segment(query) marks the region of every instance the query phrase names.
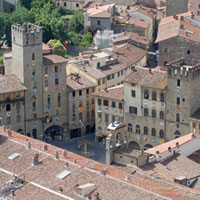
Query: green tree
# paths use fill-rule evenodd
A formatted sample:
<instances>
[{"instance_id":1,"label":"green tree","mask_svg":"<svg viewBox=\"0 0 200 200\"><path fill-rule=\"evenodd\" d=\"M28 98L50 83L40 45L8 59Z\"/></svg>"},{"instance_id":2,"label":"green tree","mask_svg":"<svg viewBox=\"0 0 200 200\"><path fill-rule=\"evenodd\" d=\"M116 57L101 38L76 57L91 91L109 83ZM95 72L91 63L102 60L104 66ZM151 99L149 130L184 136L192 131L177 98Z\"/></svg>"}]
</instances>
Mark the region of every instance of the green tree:
<instances>
[{"instance_id":1,"label":"green tree","mask_svg":"<svg viewBox=\"0 0 200 200\"><path fill-rule=\"evenodd\" d=\"M5 13L0 13L0 28L1 26L0 31L0 49L6 41L9 42L10 45L11 38L10 40L11 30L11 25L9 16L10 16L9 14Z\"/></svg>"},{"instance_id":2,"label":"green tree","mask_svg":"<svg viewBox=\"0 0 200 200\"><path fill-rule=\"evenodd\" d=\"M49 46L50 44L50 47L54 49L55 53L55 54L59 55L63 57L65 57L66 51L66 50L59 40L53 39L55 40L50 40L48 43Z\"/></svg>"},{"instance_id":3,"label":"green tree","mask_svg":"<svg viewBox=\"0 0 200 200\"><path fill-rule=\"evenodd\" d=\"M68 32L72 32L81 33L83 31L84 27L84 22L83 13L81 12L76 11L73 16L70 20L68 26Z\"/></svg>"},{"instance_id":4,"label":"green tree","mask_svg":"<svg viewBox=\"0 0 200 200\"><path fill-rule=\"evenodd\" d=\"M82 35L74 32L69 32L68 35L69 41L70 41L72 45L80 46L80 44L82 40Z\"/></svg>"},{"instance_id":5,"label":"green tree","mask_svg":"<svg viewBox=\"0 0 200 200\"><path fill-rule=\"evenodd\" d=\"M34 8L33 7L32 12L35 13L35 23L43 28L43 41L46 42L47 42L52 39L58 39L62 41L64 41L66 38L66 28L63 20L58 12L50 2L46 3L43 8Z\"/></svg>"},{"instance_id":6,"label":"green tree","mask_svg":"<svg viewBox=\"0 0 200 200\"><path fill-rule=\"evenodd\" d=\"M82 46L86 46L90 45L93 41L93 37L91 32L86 33L85 35L83 35L80 45Z\"/></svg>"},{"instance_id":7,"label":"green tree","mask_svg":"<svg viewBox=\"0 0 200 200\"><path fill-rule=\"evenodd\" d=\"M23 7L21 7L19 8L10 15L10 20L12 24L17 24L30 23L34 23L34 17L30 11Z\"/></svg>"},{"instance_id":8,"label":"green tree","mask_svg":"<svg viewBox=\"0 0 200 200\"><path fill-rule=\"evenodd\" d=\"M52 0L32 0L31 7L32 8L42 8L45 4L49 3L53 5L55 5L55 2Z\"/></svg>"},{"instance_id":9,"label":"green tree","mask_svg":"<svg viewBox=\"0 0 200 200\"><path fill-rule=\"evenodd\" d=\"M58 10L58 13L62 16L69 15L73 15L74 11L64 8L66 7L60 6L59 6L57 10Z\"/></svg>"},{"instance_id":10,"label":"green tree","mask_svg":"<svg viewBox=\"0 0 200 200\"><path fill-rule=\"evenodd\" d=\"M27 9L31 9L31 4L33 0L18 0L18 4L22 7L25 7Z\"/></svg>"}]
</instances>

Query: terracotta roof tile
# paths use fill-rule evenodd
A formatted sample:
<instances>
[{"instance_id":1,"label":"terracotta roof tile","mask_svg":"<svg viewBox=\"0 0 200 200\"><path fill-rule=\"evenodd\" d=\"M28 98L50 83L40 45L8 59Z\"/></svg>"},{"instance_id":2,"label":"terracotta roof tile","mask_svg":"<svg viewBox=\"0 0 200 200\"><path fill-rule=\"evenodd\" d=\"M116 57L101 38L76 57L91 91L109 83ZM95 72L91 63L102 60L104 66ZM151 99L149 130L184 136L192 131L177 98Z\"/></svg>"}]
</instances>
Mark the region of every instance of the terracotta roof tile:
<instances>
[{"instance_id":1,"label":"terracotta roof tile","mask_svg":"<svg viewBox=\"0 0 200 200\"><path fill-rule=\"evenodd\" d=\"M158 182L151 179L136 176L123 171L119 170L114 167L105 165L91 160L67 151L67 157L63 158L63 149L58 148L49 144L34 139L11 131L11 136L7 138L7 130L0 127L0 136L1 140L0 147L0 152L6 152L0 154L1 165L0 169L0 173L7 174L9 175L15 172L18 177L25 181L25 183L21 189L15 191L15 199L35 199L40 200L47 199L51 200L62 199L68 199L70 198L76 200L84 200L87 198L79 196L75 190L75 184L83 185L81 184L94 183L96 190L99 194L101 199L110 200L127 200L129 199L134 200L143 199L148 200L157 199L188 200L198 200L200 196L200 191L164 182ZM62 170L67 170L71 172L70 175L61 180L56 177ZM39 153L39 161L42 161L37 165L32 165L32 157L35 153ZM9 153L17 153L18 152L22 155L13 161L9 161L8 158ZM27 139L31 145L31 149L26 148ZM54 159L56 150L58 153L60 159ZM107 171L106 175L100 174L103 170ZM44 145L48 145L48 150L43 149ZM128 180L124 180L127 175L131 178ZM59 192L59 188L63 188L63 192ZM5 181L9 178L6 174ZM13 198L10 194L8 198ZM72 162L76 159L76 163ZM11 163L6 165L8 161Z\"/></svg>"},{"instance_id":2,"label":"terracotta roof tile","mask_svg":"<svg viewBox=\"0 0 200 200\"><path fill-rule=\"evenodd\" d=\"M147 52L147 51L144 50L133 45L127 43L120 45L118 45L114 46L111 50L106 49L102 50L111 56L115 59L117 59L120 63L124 64L125 67L131 66L138 62L141 59L146 56Z\"/></svg>"},{"instance_id":3,"label":"terracotta roof tile","mask_svg":"<svg viewBox=\"0 0 200 200\"><path fill-rule=\"evenodd\" d=\"M60 56L54 54L50 54L48 55L43 55L43 63L44 65L48 65L60 63L64 63L68 61L64 58Z\"/></svg>"},{"instance_id":4,"label":"terracotta roof tile","mask_svg":"<svg viewBox=\"0 0 200 200\"><path fill-rule=\"evenodd\" d=\"M71 74L67 76L67 80L66 82L67 86L73 90L80 90L88 88L95 87L96 85L90 81L85 77L79 74Z\"/></svg>"},{"instance_id":5,"label":"terracotta roof tile","mask_svg":"<svg viewBox=\"0 0 200 200\"><path fill-rule=\"evenodd\" d=\"M172 147L170 148L172 149L176 148L176 144L178 141L179 145L180 146L193 140L193 133L191 133L186 135L185 135L178 138L165 143L152 148L145 151L147 153L149 153L155 155L158 150L160 154L162 154L166 152L168 152L168 147Z\"/></svg>"},{"instance_id":6,"label":"terracotta roof tile","mask_svg":"<svg viewBox=\"0 0 200 200\"><path fill-rule=\"evenodd\" d=\"M20 91L27 90L27 89L19 80L15 75L0 75L0 93L4 93L15 92Z\"/></svg>"},{"instance_id":7,"label":"terracotta roof tile","mask_svg":"<svg viewBox=\"0 0 200 200\"><path fill-rule=\"evenodd\" d=\"M166 88L167 84L167 81L166 72L161 71L152 69L150 69L142 67L135 67L135 69L123 80L126 82L137 84L146 87L150 87L159 89L163 89Z\"/></svg>"},{"instance_id":8,"label":"terracotta roof tile","mask_svg":"<svg viewBox=\"0 0 200 200\"><path fill-rule=\"evenodd\" d=\"M120 86L116 86L114 87L108 88L105 90L95 91L97 92L92 93L92 95L100 97L104 97L106 98L118 100L122 101L124 97L124 89L123 85L118 85Z\"/></svg>"},{"instance_id":9,"label":"terracotta roof tile","mask_svg":"<svg viewBox=\"0 0 200 200\"><path fill-rule=\"evenodd\" d=\"M140 27L145 28L145 29L149 27L149 24L147 22L143 21L130 18L127 22L129 24L130 24Z\"/></svg>"},{"instance_id":10,"label":"terracotta roof tile","mask_svg":"<svg viewBox=\"0 0 200 200\"><path fill-rule=\"evenodd\" d=\"M157 38L155 42L157 43L177 36L190 40L198 42L200 42L200 27L198 26L196 26L190 23L190 21L186 18L174 20L173 16L172 18L169 18L169 20L161 20L161 22L159 25Z\"/></svg>"}]
</instances>

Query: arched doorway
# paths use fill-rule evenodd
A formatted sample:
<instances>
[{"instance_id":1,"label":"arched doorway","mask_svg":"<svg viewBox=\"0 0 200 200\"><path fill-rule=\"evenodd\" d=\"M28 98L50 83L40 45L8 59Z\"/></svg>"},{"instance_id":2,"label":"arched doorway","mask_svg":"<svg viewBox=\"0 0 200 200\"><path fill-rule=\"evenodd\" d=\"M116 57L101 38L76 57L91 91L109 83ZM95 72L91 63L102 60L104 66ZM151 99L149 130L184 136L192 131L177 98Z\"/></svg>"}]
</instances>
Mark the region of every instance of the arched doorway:
<instances>
[{"instance_id":1,"label":"arched doorway","mask_svg":"<svg viewBox=\"0 0 200 200\"><path fill-rule=\"evenodd\" d=\"M149 149L154 147L150 144L146 144L144 147L144 151L145 150Z\"/></svg>"},{"instance_id":2,"label":"arched doorway","mask_svg":"<svg viewBox=\"0 0 200 200\"><path fill-rule=\"evenodd\" d=\"M22 129L18 129L17 132L24 135L24 131Z\"/></svg>"},{"instance_id":3,"label":"arched doorway","mask_svg":"<svg viewBox=\"0 0 200 200\"><path fill-rule=\"evenodd\" d=\"M64 135L64 130L61 126L55 125L53 126L52 126L46 129L45 134L45 136L50 137L52 139L58 139L59 137L63 137Z\"/></svg>"},{"instance_id":4,"label":"arched doorway","mask_svg":"<svg viewBox=\"0 0 200 200\"><path fill-rule=\"evenodd\" d=\"M133 141L129 143L128 148L133 149L141 150L140 149L140 147L138 143L134 141Z\"/></svg>"},{"instance_id":5,"label":"arched doorway","mask_svg":"<svg viewBox=\"0 0 200 200\"><path fill-rule=\"evenodd\" d=\"M180 131L178 130L176 130L175 134L174 132L175 138L175 139L180 137L181 135Z\"/></svg>"}]
</instances>

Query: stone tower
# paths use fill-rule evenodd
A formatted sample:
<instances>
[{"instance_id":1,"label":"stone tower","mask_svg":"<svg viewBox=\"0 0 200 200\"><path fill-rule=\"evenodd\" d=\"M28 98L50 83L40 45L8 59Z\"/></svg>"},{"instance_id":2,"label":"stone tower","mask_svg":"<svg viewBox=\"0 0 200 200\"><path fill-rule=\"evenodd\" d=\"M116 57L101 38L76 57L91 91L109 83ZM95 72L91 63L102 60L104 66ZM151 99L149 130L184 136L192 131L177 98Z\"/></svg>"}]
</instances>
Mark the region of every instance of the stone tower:
<instances>
[{"instance_id":1,"label":"stone tower","mask_svg":"<svg viewBox=\"0 0 200 200\"><path fill-rule=\"evenodd\" d=\"M3 5L4 1L2 0L0 0L0 12L3 12Z\"/></svg>"},{"instance_id":2,"label":"stone tower","mask_svg":"<svg viewBox=\"0 0 200 200\"><path fill-rule=\"evenodd\" d=\"M166 16L171 16L176 14L183 13L188 11L188 0L166 0Z\"/></svg>"},{"instance_id":3,"label":"stone tower","mask_svg":"<svg viewBox=\"0 0 200 200\"><path fill-rule=\"evenodd\" d=\"M166 117L166 139L169 140L173 139L182 135L188 134L190 131L189 120L188 120L200 106L199 95L200 97L200 65L197 65L197 60L187 60L182 59L172 62L167 65L167 71L168 85L166 97L166 106L167 110Z\"/></svg>"},{"instance_id":4,"label":"stone tower","mask_svg":"<svg viewBox=\"0 0 200 200\"><path fill-rule=\"evenodd\" d=\"M25 122L25 131L27 135L31 134L35 135L38 130L42 135L43 131L42 123L43 115L43 64L42 41L42 28L32 24L23 24L22 26L18 25L16 26L12 25L12 73L16 75L19 79L27 88L25 95L25 113L24 113L26 121ZM37 126L37 131L35 130Z\"/></svg>"}]
</instances>

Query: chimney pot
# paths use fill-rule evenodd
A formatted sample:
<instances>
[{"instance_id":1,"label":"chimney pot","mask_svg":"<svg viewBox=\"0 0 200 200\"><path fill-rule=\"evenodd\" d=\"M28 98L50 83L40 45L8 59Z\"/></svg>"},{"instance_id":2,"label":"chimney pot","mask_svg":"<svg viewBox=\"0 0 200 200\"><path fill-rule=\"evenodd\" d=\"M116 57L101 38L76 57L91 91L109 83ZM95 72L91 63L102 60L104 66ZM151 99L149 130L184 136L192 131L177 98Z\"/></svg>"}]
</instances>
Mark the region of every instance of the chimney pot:
<instances>
[{"instance_id":1,"label":"chimney pot","mask_svg":"<svg viewBox=\"0 0 200 200\"><path fill-rule=\"evenodd\" d=\"M48 150L48 146L46 145L44 145L44 150Z\"/></svg>"},{"instance_id":2,"label":"chimney pot","mask_svg":"<svg viewBox=\"0 0 200 200\"><path fill-rule=\"evenodd\" d=\"M55 153L55 158L58 159L59 159L59 155L57 150Z\"/></svg>"},{"instance_id":3,"label":"chimney pot","mask_svg":"<svg viewBox=\"0 0 200 200\"><path fill-rule=\"evenodd\" d=\"M33 159L33 165L38 165L39 163L39 154L37 153L35 153Z\"/></svg>"},{"instance_id":4,"label":"chimney pot","mask_svg":"<svg viewBox=\"0 0 200 200\"><path fill-rule=\"evenodd\" d=\"M63 153L64 158L68 157L67 156L67 150L64 150Z\"/></svg>"},{"instance_id":5,"label":"chimney pot","mask_svg":"<svg viewBox=\"0 0 200 200\"><path fill-rule=\"evenodd\" d=\"M31 148L31 144L29 140L27 140L27 149L30 149Z\"/></svg>"}]
</instances>

